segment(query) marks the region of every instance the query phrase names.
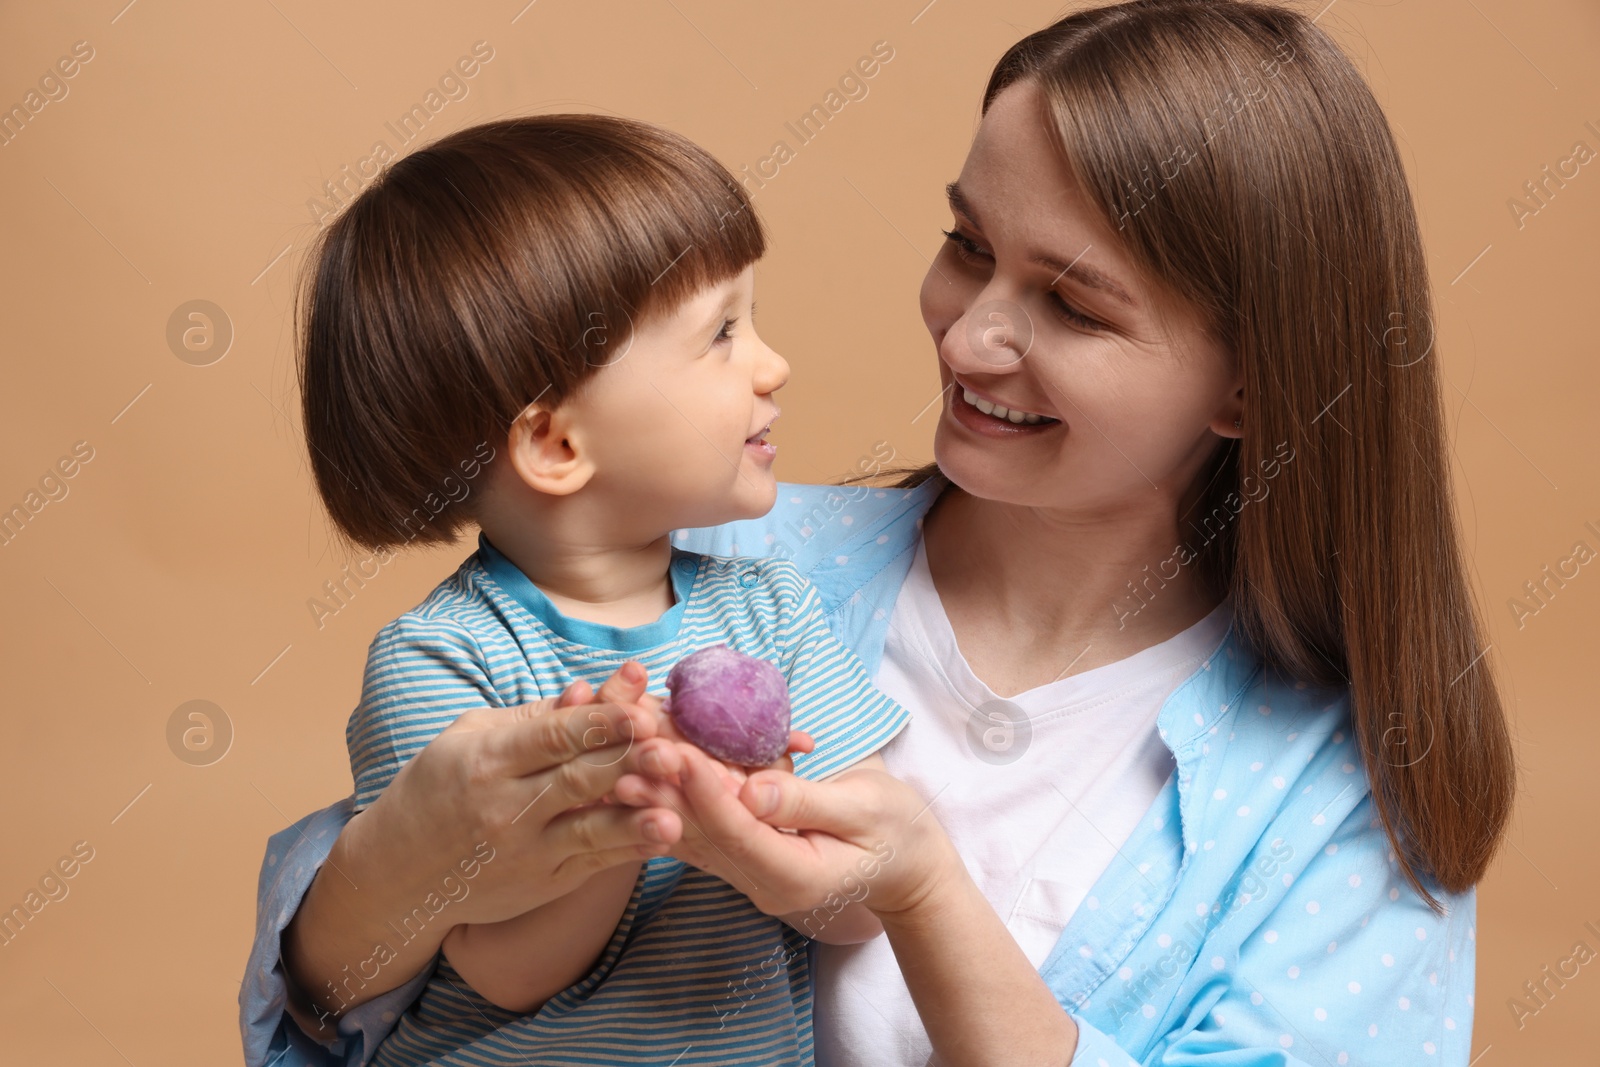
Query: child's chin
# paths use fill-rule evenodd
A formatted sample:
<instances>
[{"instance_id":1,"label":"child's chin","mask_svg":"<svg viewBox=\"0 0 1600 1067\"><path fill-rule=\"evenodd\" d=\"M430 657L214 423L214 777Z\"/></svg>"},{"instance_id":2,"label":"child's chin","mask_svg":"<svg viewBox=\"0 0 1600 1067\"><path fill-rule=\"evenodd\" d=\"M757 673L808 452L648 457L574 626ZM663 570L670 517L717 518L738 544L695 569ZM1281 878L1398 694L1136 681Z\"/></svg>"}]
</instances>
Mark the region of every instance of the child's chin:
<instances>
[{"instance_id":1,"label":"child's chin","mask_svg":"<svg viewBox=\"0 0 1600 1067\"><path fill-rule=\"evenodd\" d=\"M776 501L776 479L769 476L763 483L758 481L759 491L746 485L741 486L743 491L734 503L734 509L738 512L731 518L738 519L748 519L759 518L770 512Z\"/></svg>"}]
</instances>

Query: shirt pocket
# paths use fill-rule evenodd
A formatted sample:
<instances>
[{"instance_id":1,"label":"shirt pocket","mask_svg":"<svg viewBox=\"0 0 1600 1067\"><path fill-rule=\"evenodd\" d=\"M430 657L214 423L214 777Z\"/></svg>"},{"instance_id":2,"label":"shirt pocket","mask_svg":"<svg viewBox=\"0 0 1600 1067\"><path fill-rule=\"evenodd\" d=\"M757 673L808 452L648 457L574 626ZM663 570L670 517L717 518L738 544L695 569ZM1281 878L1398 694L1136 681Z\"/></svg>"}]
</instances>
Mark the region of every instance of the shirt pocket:
<instances>
[{"instance_id":1,"label":"shirt pocket","mask_svg":"<svg viewBox=\"0 0 1600 1067\"><path fill-rule=\"evenodd\" d=\"M1006 926L1036 969L1041 966L1056 944L1062 931L1088 892L1087 888L1066 880L1032 877L1025 882L1006 922Z\"/></svg>"}]
</instances>

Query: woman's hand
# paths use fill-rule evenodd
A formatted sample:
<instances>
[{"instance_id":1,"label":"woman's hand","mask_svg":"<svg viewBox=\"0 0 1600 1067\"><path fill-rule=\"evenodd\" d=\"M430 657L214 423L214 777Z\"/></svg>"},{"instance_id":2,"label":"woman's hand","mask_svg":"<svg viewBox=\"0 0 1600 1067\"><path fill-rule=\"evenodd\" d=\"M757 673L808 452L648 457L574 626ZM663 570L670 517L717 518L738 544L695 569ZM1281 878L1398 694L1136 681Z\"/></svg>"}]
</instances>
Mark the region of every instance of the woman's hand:
<instances>
[{"instance_id":1,"label":"woman's hand","mask_svg":"<svg viewBox=\"0 0 1600 1067\"><path fill-rule=\"evenodd\" d=\"M681 787L631 774L619 779L615 796L624 803L666 803L684 811L684 835L672 853L742 889L759 909L809 928L811 921L824 924L855 900L879 917L939 1062L955 1067L984 1067L996 1063L1067 1065L1073 1058L1079 1032L968 873L958 853L915 790L881 770L862 767L816 782L775 770L758 770L732 795L704 755L685 748Z\"/></svg>"},{"instance_id":2,"label":"woman's hand","mask_svg":"<svg viewBox=\"0 0 1600 1067\"><path fill-rule=\"evenodd\" d=\"M693 748L709 762L733 794L737 795L744 781L752 774L765 769L774 769L793 772L792 754L813 752L815 748L815 742L806 731L790 730L785 754L771 764L763 766L746 766L724 762L694 745L677 728L672 718L664 713L659 716L657 728L658 736L676 742L680 748ZM660 780L675 786L679 785L677 772L660 776ZM652 707L659 711L661 702L659 698L647 695L643 700L655 702Z\"/></svg>"},{"instance_id":3,"label":"woman's hand","mask_svg":"<svg viewBox=\"0 0 1600 1067\"><path fill-rule=\"evenodd\" d=\"M659 719L644 688L644 668L630 662L606 681L596 695L585 682L575 682L558 699L512 708L484 709L464 713L400 771L376 802L350 824L368 820L367 834L381 830L393 855L410 857L413 869L423 866L417 857L430 857L441 872L471 853L476 843L487 841L497 854L473 883L474 893L451 909L453 922L489 923L512 917L564 894L591 874L621 862L663 852L682 830L677 813L665 808L638 810L596 804L629 769L669 770L677 766L673 744L657 738Z\"/></svg>"},{"instance_id":4,"label":"woman's hand","mask_svg":"<svg viewBox=\"0 0 1600 1067\"><path fill-rule=\"evenodd\" d=\"M782 916L825 909L836 913L844 902L858 900L880 916L909 911L926 899L930 888L955 871L966 876L958 855L914 789L881 770L849 770L823 781L808 781L781 769L758 769L734 789L710 757L686 744L678 750L684 764L677 785L662 775L626 775L619 779L614 794L623 804L666 806L681 813L683 834L672 854L731 883L767 914Z\"/></svg>"},{"instance_id":5,"label":"woman's hand","mask_svg":"<svg viewBox=\"0 0 1600 1067\"><path fill-rule=\"evenodd\" d=\"M644 700L645 671L629 662L593 693L588 683L574 683L560 697L516 707L467 711L407 763L373 804L348 822L282 937L282 955L296 1018L311 1036L332 1037L323 1009L344 1011L409 981L431 960L451 925L503 921L567 893L595 872L621 862L663 853L681 835L681 817L670 808L597 804L626 772L676 773L680 751L673 741L658 737L659 713ZM449 894L448 884L467 888L413 938L398 945L391 926ZM392 949L380 967L371 960L375 944ZM477 849L484 843L494 850L489 860ZM363 982L344 980L351 972L362 972Z\"/></svg>"}]
</instances>

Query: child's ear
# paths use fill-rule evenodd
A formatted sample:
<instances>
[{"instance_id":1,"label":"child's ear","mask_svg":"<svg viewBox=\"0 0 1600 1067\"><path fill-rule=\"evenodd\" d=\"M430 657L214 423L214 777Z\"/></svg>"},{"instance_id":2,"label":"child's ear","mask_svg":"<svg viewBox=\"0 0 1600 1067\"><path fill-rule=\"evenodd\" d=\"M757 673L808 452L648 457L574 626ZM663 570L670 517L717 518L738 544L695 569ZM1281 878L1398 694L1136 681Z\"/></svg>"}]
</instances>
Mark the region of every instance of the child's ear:
<instances>
[{"instance_id":1,"label":"child's ear","mask_svg":"<svg viewBox=\"0 0 1600 1067\"><path fill-rule=\"evenodd\" d=\"M555 496L568 495L583 487L594 475L594 466L583 447L570 411L561 407L549 408L531 403L513 422L508 432L507 459L512 468L526 485L542 493Z\"/></svg>"}]
</instances>

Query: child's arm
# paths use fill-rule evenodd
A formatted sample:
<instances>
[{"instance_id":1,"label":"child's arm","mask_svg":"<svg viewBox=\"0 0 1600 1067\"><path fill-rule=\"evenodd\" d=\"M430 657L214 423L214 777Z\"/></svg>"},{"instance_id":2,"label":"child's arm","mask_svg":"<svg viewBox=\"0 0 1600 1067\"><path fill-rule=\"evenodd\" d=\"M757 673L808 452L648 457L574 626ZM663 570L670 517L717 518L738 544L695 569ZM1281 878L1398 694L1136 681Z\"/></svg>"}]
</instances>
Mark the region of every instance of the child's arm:
<instances>
[{"instance_id":1,"label":"child's arm","mask_svg":"<svg viewBox=\"0 0 1600 1067\"><path fill-rule=\"evenodd\" d=\"M500 1007L523 1014L535 1012L551 997L582 979L593 969L625 911L642 864L629 862L598 873L566 895L500 924L459 924L447 933L442 948L451 964L481 996ZM811 738L801 733L791 738L790 751L811 751ZM747 770L715 763L736 782L742 782ZM686 744L668 718L662 720L661 732ZM645 693L639 703L659 711L660 697ZM786 754L772 765L792 771L792 760Z\"/></svg>"},{"instance_id":2,"label":"child's arm","mask_svg":"<svg viewBox=\"0 0 1600 1067\"><path fill-rule=\"evenodd\" d=\"M523 1014L535 1012L550 998L585 977L594 967L624 913L642 864L629 862L599 872L568 894L499 924L458 924L447 933L442 948L447 960L478 993L497 1006Z\"/></svg>"},{"instance_id":3,"label":"child's arm","mask_svg":"<svg viewBox=\"0 0 1600 1067\"><path fill-rule=\"evenodd\" d=\"M459 711L502 702L474 636L456 623L407 615L383 628L369 650L362 697L346 731L359 809L371 804L412 756ZM576 889L514 918L487 924L455 924L439 946L468 983L491 1002L511 1010L530 1011L589 972L615 930L637 879L640 861L630 861L591 876ZM659 698L644 693L638 703L648 708L659 708Z\"/></svg>"}]
</instances>

